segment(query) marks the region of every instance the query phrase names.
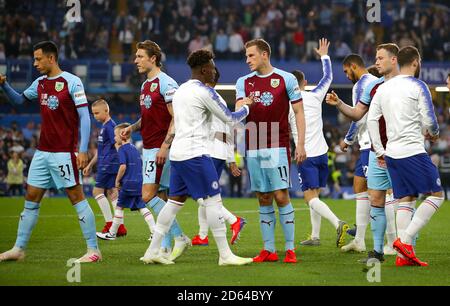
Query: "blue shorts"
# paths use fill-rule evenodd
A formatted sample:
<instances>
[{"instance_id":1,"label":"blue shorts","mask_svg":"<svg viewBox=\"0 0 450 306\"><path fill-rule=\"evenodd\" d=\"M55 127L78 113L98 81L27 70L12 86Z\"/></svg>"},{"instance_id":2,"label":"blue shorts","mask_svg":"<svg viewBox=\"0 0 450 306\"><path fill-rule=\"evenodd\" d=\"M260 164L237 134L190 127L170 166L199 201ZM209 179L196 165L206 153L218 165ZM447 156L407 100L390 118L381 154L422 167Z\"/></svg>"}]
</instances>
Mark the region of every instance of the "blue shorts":
<instances>
[{"instance_id":1,"label":"blue shorts","mask_svg":"<svg viewBox=\"0 0 450 306\"><path fill-rule=\"evenodd\" d=\"M290 172L287 149L283 147L284 148L272 148L253 150L247 150L247 162L251 185L251 190L258 192L272 192L278 190L286 189L291 187L290 180Z\"/></svg>"},{"instance_id":2,"label":"blue shorts","mask_svg":"<svg viewBox=\"0 0 450 306\"><path fill-rule=\"evenodd\" d=\"M76 156L74 152L47 152L36 150L31 162L28 175L27 184L39 188L44 189L55 188L60 189L73 187L81 183L81 172L77 169Z\"/></svg>"},{"instance_id":3,"label":"blue shorts","mask_svg":"<svg viewBox=\"0 0 450 306\"><path fill-rule=\"evenodd\" d=\"M218 181L217 171L212 160L209 156L203 155L202 156L183 161L171 161L171 168L170 183L169 196L185 196L190 195L195 200L202 198L204 199L220 194L220 187Z\"/></svg>"},{"instance_id":4,"label":"blue shorts","mask_svg":"<svg viewBox=\"0 0 450 306\"><path fill-rule=\"evenodd\" d=\"M420 194L427 194L442 191L441 183L437 167L433 164L427 153L420 154L405 158L399 159L394 159L389 157L385 157L388 167L389 172L392 178L394 195L395 198L400 199L407 196L413 196L417 197Z\"/></svg>"},{"instance_id":5,"label":"blue shorts","mask_svg":"<svg viewBox=\"0 0 450 306\"><path fill-rule=\"evenodd\" d=\"M314 157L309 157L302 163L298 167L298 176L302 191L305 191L311 189L316 189L326 187L327 180L329 172L328 165L328 154L318 156Z\"/></svg>"},{"instance_id":6,"label":"blue shorts","mask_svg":"<svg viewBox=\"0 0 450 306\"><path fill-rule=\"evenodd\" d=\"M170 178L169 174L170 166L170 162L168 157L165 163L163 166L156 166L156 155L160 149L158 148L154 149L143 149L143 184L159 184L160 186L159 190L163 190L168 189L169 185Z\"/></svg>"},{"instance_id":7,"label":"blue shorts","mask_svg":"<svg viewBox=\"0 0 450 306\"><path fill-rule=\"evenodd\" d=\"M368 169L368 163L369 159L370 149L360 150L360 155L355 166L355 169L354 176L362 177L366 179L367 179Z\"/></svg>"},{"instance_id":8,"label":"blue shorts","mask_svg":"<svg viewBox=\"0 0 450 306\"><path fill-rule=\"evenodd\" d=\"M367 181L368 189L376 190L380 190L384 191L392 188L391 178L387 169L387 168L378 167L377 158L374 152L370 150L369 159L368 172Z\"/></svg>"},{"instance_id":9,"label":"blue shorts","mask_svg":"<svg viewBox=\"0 0 450 306\"><path fill-rule=\"evenodd\" d=\"M131 195L123 191L120 191L119 194L117 205L118 206L122 208L128 208L132 210L133 211L138 210L144 208L146 208L145 202L142 200L142 196L140 195Z\"/></svg>"},{"instance_id":10,"label":"blue shorts","mask_svg":"<svg viewBox=\"0 0 450 306\"><path fill-rule=\"evenodd\" d=\"M221 175L225 167L226 163L226 161L224 160L213 158L212 159L212 160L214 164L215 168L217 172L217 175L220 181L220 179Z\"/></svg>"},{"instance_id":11,"label":"blue shorts","mask_svg":"<svg viewBox=\"0 0 450 306\"><path fill-rule=\"evenodd\" d=\"M111 189L115 188L115 178L116 180L117 173L113 174L114 173L105 173L101 171L98 171L96 177L96 182L95 187L108 190L109 189Z\"/></svg>"}]
</instances>

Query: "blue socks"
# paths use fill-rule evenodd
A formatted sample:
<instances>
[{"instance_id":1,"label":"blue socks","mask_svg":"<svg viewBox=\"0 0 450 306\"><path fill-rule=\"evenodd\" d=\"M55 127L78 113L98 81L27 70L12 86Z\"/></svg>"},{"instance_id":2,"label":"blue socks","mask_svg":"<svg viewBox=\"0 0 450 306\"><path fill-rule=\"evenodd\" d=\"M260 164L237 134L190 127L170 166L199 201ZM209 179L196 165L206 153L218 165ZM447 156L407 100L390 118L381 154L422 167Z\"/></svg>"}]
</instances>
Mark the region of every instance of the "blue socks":
<instances>
[{"instance_id":1,"label":"blue socks","mask_svg":"<svg viewBox=\"0 0 450 306\"><path fill-rule=\"evenodd\" d=\"M374 246L374 250L378 253L383 254L384 242L384 237L386 229L386 221L385 208L373 207L372 205L370 213L371 230L373 235Z\"/></svg>"},{"instance_id":2,"label":"blue socks","mask_svg":"<svg viewBox=\"0 0 450 306\"><path fill-rule=\"evenodd\" d=\"M172 224L168 234L166 234L162 241L161 246L163 248L171 248L171 238L173 237L177 237L182 236L183 232L176 219L175 219ZM166 203L166 202L157 196L156 196L146 204L155 212L155 213L158 217L159 213Z\"/></svg>"},{"instance_id":3,"label":"blue socks","mask_svg":"<svg viewBox=\"0 0 450 306\"><path fill-rule=\"evenodd\" d=\"M285 238L285 250L294 250L295 222L295 215L293 207L291 203L290 202L287 206L283 207L279 207L279 216L280 222L282 226Z\"/></svg>"},{"instance_id":4,"label":"blue socks","mask_svg":"<svg viewBox=\"0 0 450 306\"><path fill-rule=\"evenodd\" d=\"M15 246L22 249L26 248L30 238L32 232L37 222L39 216L40 204L29 201L25 201L24 209L21 215L20 214L20 219L18 227L18 231ZM95 231L94 234L95 236Z\"/></svg>"},{"instance_id":5,"label":"blue socks","mask_svg":"<svg viewBox=\"0 0 450 306\"><path fill-rule=\"evenodd\" d=\"M78 215L78 218L82 232L87 244L87 247L91 249L98 249L96 233L95 217L91 208L86 199L78 203L73 206L75 208Z\"/></svg>"},{"instance_id":6,"label":"blue socks","mask_svg":"<svg viewBox=\"0 0 450 306\"><path fill-rule=\"evenodd\" d=\"M270 252L275 252L275 226L276 222L275 211L272 205L268 206L260 206L260 227L264 243L264 249Z\"/></svg>"}]
</instances>

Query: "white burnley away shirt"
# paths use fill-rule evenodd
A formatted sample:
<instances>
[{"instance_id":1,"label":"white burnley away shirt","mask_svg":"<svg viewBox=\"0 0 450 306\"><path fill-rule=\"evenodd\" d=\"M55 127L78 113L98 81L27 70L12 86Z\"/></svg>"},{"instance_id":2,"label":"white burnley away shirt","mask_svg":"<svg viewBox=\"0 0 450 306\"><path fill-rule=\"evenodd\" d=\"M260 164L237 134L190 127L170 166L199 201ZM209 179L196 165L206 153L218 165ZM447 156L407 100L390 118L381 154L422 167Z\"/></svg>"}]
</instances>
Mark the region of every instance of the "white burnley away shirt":
<instances>
[{"instance_id":1,"label":"white burnley away shirt","mask_svg":"<svg viewBox=\"0 0 450 306\"><path fill-rule=\"evenodd\" d=\"M228 163L235 162L234 151L234 134L233 125L229 123L226 123L213 114L210 133L208 141L208 150L211 157L220 160L224 160ZM218 137L221 139L217 139L216 134L218 133L226 137ZM228 107L225 101L222 98L221 101L223 103L224 107ZM221 140L227 141L225 142Z\"/></svg>"},{"instance_id":2,"label":"white burnley away shirt","mask_svg":"<svg viewBox=\"0 0 450 306\"><path fill-rule=\"evenodd\" d=\"M366 123L367 119L367 114L357 122L352 122L350 127L343 141L349 145L353 145L357 138L360 149L361 150L371 149L371 143L369 134ZM352 92L353 108L360 101L363 94L365 88L372 82L379 79L371 74L368 73L363 75L353 87Z\"/></svg>"},{"instance_id":3,"label":"white burnley away shirt","mask_svg":"<svg viewBox=\"0 0 450 306\"><path fill-rule=\"evenodd\" d=\"M397 159L410 157L422 153L426 153L425 148L423 131L428 131L429 134L436 135L439 133L439 127L433 106L431 94L428 87L423 81L408 75L398 75L379 87L373 99L369 110L367 123L373 146L377 156L384 155ZM378 119L383 115L386 122L387 139L386 152L383 148L380 137L378 127Z\"/></svg>"},{"instance_id":4,"label":"white burnley away shirt","mask_svg":"<svg viewBox=\"0 0 450 306\"><path fill-rule=\"evenodd\" d=\"M170 160L177 161L182 161L205 155L210 155L208 148L208 140L210 136L213 115L224 122L232 124L239 122L245 118L249 113L249 109L246 105L236 112L232 113L227 107L225 102L221 96L212 88L204 84L198 80L190 80L181 85L174 95L172 102L174 117L175 135L170 152Z\"/></svg>"}]
</instances>

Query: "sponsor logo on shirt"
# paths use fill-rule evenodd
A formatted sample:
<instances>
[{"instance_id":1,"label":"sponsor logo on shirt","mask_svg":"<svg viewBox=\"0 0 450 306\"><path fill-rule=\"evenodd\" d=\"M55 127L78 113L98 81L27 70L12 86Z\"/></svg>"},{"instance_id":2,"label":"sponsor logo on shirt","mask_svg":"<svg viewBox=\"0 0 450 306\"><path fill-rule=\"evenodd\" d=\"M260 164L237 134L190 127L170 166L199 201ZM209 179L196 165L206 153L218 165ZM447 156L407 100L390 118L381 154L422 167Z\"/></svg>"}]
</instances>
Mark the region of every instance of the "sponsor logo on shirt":
<instances>
[{"instance_id":1,"label":"sponsor logo on shirt","mask_svg":"<svg viewBox=\"0 0 450 306\"><path fill-rule=\"evenodd\" d=\"M85 98L85 93L82 91L78 92L77 91L74 95L75 99L78 99Z\"/></svg>"},{"instance_id":2,"label":"sponsor logo on shirt","mask_svg":"<svg viewBox=\"0 0 450 306\"><path fill-rule=\"evenodd\" d=\"M55 89L58 93L59 92L64 89L64 83L62 82L56 82L55 85Z\"/></svg>"},{"instance_id":3,"label":"sponsor logo on shirt","mask_svg":"<svg viewBox=\"0 0 450 306\"><path fill-rule=\"evenodd\" d=\"M294 93L297 94L299 94L301 92L299 86L296 86L294 89Z\"/></svg>"},{"instance_id":4,"label":"sponsor logo on shirt","mask_svg":"<svg viewBox=\"0 0 450 306\"><path fill-rule=\"evenodd\" d=\"M47 107L51 110L55 110L57 109L59 105L59 101L57 97L53 95L52 95L48 98L47 103Z\"/></svg>"},{"instance_id":5,"label":"sponsor logo on shirt","mask_svg":"<svg viewBox=\"0 0 450 306\"><path fill-rule=\"evenodd\" d=\"M141 95L140 104L140 105L146 107L144 108L148 109L150 108L152 104L152 100L150 95Z\"/></svg>"},{"instance_id":6,"label":"sponsor logo on shirt","mask_svg":"<svg viewBox=\"0 0 450 306\"><path fill-rule=\"evenodd\" d=\"M273 98L274 100L272 93L268 92L263 92L259 100L265 106L270 106L273 102Z\"/></svg>"}]
</instances>

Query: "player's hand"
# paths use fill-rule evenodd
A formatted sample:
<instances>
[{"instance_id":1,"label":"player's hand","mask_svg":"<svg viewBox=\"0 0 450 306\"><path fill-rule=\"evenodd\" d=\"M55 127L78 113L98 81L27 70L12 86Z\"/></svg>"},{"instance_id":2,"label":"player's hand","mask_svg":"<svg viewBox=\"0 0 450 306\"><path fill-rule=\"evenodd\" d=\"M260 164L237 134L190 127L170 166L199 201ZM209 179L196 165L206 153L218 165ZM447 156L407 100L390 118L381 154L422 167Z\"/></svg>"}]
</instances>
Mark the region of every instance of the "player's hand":
<instances>
[{"instance_id":1,"label":"player's hand","mask_svg":"<svg viewBox=\"0 0 450 306\"><path fill-rule=\"evenodd\" d=\"M314 48L315 52L320 56L328 55L328 48L329 50L330 42L325 38L323 38L319 40L319 48Z\"/></svg>"},{"instance_id":2,"label":"player's hand","mask_svg":"<svg viewBox=\"0 0 450 306\"><path fill-rule=\"evenodd\" d=\"M88 164L88 156L87 152L79 152L77 156L77 165L78 169L84 169Z\"/></svg>"},{"instance_id":3,"label":"player's hand","mask_svg":"<svg viewBox=\"0 0 450 306\"><path fill-rule=\"evenodd\" d=\"M346 143L345 142L343 139L340 143L340 148L342 152L347 152L349 145Z\"/></svg>"},{"instance_id":4,"label":"player's hand","mask_svg":"<svg viewBox=\"0 0 450 306\"><path fill-rule=\"evenodd\" d=\"M338 96L333 90L332 92L326 95L326 103L333 106L337 106L342 102Z\"/></svg>"},{"instance_id":5,"label":"player's hand","mask_svg":"<svg viewBox=\"0 0 450 306\"><path fill-rule=\"evenodd\" d=\"M235 162L233 162L229 164L230 169L233 176L235 177L239 177L241 175L241 171L237 166Z\"/></svg>"},{"instance_id":6,"label":"player's hand","mask_svg":"<svg viewBox=\"0 0 450 306\"><path fill-rule=\"evenodd\" d=\"M295 150L295 159L298 164L300 164L304 161L305 161L307 157L306 152L304 146L302 146L298 145Z\"/></svg>"},{"instance_id":7,"label":"player's hand","mask_svg":"<svg viewBox=\"0 0 450 306\"><path fill-rule=\"evenodd\" d=\"M439 134L433 136L427 131L425 135L425 139L430 141L431 143L435 143L439 138Z\"/></svg>"},{"instance_id":8,"label":"player's hand","mask_svg":"<svg viewBox=\"0 0 450 306\"><path fill-rule=\"evenodd\" d=\"M132 127L130 126L126 128L125 128L120 131L120 136L123 138L121 139L125 139L129 138L132 132Z\"/></svg>"},{"instance_id":9,"label":"player's hand","mask_svg":"<svg viewBox=\"0 0 450 306\"><path fill-rule=\"evenodd\" d=\"M167 148L161 147L157 154L156 155L156 165L159 166L163 166L165 163L167 158L168 152Z\"/></svg>"},{"instance_id":10,"label":"player's hand","mask_svg":"<svg viewBox=\"0 0 450 306\"><path fill-rule=\"evenodd\" d=\"M387 169L387 165L385 160L384 158L384 154L383 156L377 157L377 162L378 166L382 168Z\"/></svg>"},{"instance_id":11,"label":"player's hand","mask_svg":"<svg viewBox=\"0 0 450 306\"><path fill-rule=\"evenodd\" d=\"M1 74L0 75L0 85L1 85L5 84L6 80L6 76Z\"/></svg>"},{"instance_id":12,"label":"player's hand","mask_svg":"<svg viewBox=\"0 0 450 306\"><path fill-rule=\"evenodd\" d=\"M91 170L92 169L90 165L88 164L83 170L82 174L84 175L82 176L88 176L90 174Z\"/></svg>"}]
</instances>

